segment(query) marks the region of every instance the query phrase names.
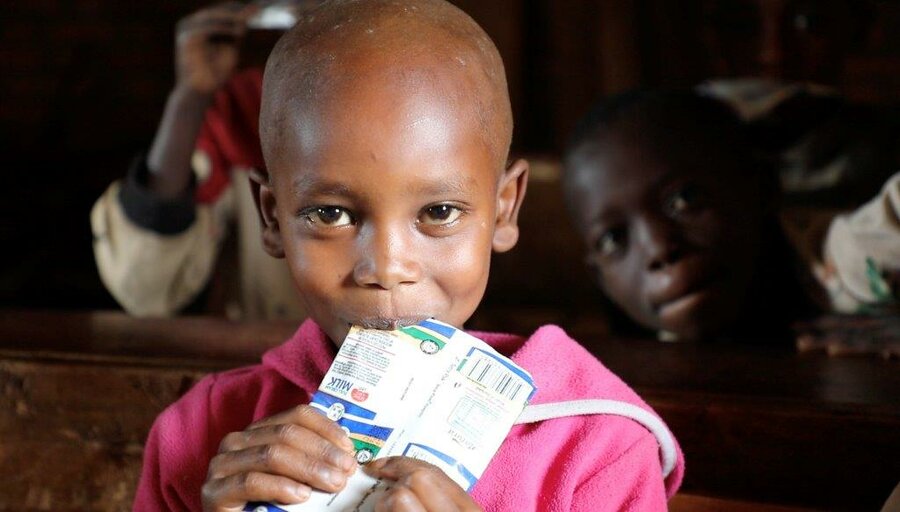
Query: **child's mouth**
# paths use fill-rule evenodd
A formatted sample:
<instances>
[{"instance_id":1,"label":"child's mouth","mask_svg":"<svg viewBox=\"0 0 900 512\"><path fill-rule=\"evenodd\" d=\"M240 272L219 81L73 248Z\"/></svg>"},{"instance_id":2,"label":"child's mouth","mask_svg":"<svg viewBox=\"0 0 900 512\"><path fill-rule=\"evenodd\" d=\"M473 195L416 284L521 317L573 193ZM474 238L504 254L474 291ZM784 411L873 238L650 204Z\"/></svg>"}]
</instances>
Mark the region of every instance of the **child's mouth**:
<instances>
[{"instance_id":1,"label":"child's mouth","mask_svg":"<svg viewBox=\"0 0 900 512\"><path fill-rule=\"evenodd\" d=\"M374 317L360 318L348 323L348 327L357 326L367 329L394 330L404 327L416 324L430 317L430 315L409 315L411 316L391 317Z\"/></svg>"},{"instance_id":2,"label":"child's mouth","mask_svg":"<svg viewBox=\"0 0 900 512\"><path fill-rule=\"evenodd\" d=\"M654 313L658 315L667 309L678 309L691 302L691 298L705 294L715 287L719 280L719 274L708 260L700 257L687 258L666 272L660 272L651 282L651 287L648 294L649 304Z\"/></svg>"}]
</instances>

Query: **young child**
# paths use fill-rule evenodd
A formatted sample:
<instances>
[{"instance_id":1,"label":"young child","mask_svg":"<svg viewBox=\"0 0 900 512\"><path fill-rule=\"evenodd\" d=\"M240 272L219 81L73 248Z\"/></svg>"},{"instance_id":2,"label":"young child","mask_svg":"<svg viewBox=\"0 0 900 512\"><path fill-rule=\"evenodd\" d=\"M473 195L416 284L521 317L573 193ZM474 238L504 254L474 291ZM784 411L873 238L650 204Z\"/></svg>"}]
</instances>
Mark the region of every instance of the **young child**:
<instances>
[{"instance_id":1,"label":"young child","mask_svg":"<svg viewBox=\"0 0 900 512\"><path fill-rule=\"evenodd\" d=\"M900 175L889 180L881 195L851 217L840 217L833 223L826 243L815 250L824 264L815 267L821 286L790 244L779 223L778 188L774 169L756 155L739 119L730 108L715 100L689 92L626 92L592 109L574 133L565 158L564 188L573 218L588 247L588 261L605 295L635 323L658 332L662 339L740 339L757 342L791 342L790 324L831 308L845 313L895 302L888 284L900 265L900 226L893 220L900 209ZM885 290L879 296L868 292L869 287Z\"/></svg>"},{"instance_id":2,"label":"young child","mask_svg":"<svg viewBox=\"0 0 900 512\"><path fill-rule=\"evenodd\" d=\"M94 253L98 271L105 286L126 311L136 316L168 316L189 310L223 313L232 318L250 319L279 318L305 319L284 262L267 257L259 245L259 222L246 177L252 170L265 168L258 133L262 72L257 66L239 69L240 49L255 18L264 13L259 9L269 2L228 2L206 7L180 20L175 28L176 78L151 147L134 161L125 178L114 182L94 205L91 214ZM288 0L279 4L294 9L298 14L316 0Z\"/></svg>"},{"instance_id":3,"label":"young child","mask_svg":"<svg viewBox=\"0 0 900 512\"><path fill-rule=\"evenodd\" d=\"M239 510L249 501L303 502L312 490L338 491L357 468L345 433L307 405L351 325L390 329L433 316L461 328L477 307L486 287L491 252L511 250L518 238L517 215L526 190L528 163L519 160L507 165L513 123L502 62L491 40L468 16L442 0L330 1L312 12L276 44L265 71L260 130L268 174L254 176L266 252L288 262L295 287L310 316L289 341L265 354L260 365L206 377L157 419L146 444L144 467L135 502L135 510ZM546 325L527 339L507 334L474 333L531 372L539 389L522 420L534 423L515 426L470 495L432 465L404 457L372 461L363 470L394 482L378 510L665 510L683 475L683 460L671 434L639 397L559 328ZM571 400L560 418L549 404Z\"/></svg>"}]
</instances>

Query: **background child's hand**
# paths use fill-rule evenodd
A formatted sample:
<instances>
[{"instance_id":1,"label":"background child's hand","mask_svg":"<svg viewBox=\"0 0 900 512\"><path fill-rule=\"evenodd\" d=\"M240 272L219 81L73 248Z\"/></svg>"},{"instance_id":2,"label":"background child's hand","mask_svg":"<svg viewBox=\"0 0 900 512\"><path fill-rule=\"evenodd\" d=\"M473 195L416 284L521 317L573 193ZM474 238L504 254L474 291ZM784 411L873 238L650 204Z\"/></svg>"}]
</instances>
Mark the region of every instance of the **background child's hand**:
<instances>
[{"instance_id":1,"label":"background child's hand","mask_svg":"<svg viewBox=\"0 0 900 512\"><path fill-rule=\"evenodd\" d=\"M432 464L408 457L390 457L374 460L365 466L365 471L374 477L395 481L392 488L385 493L375 507L376 512L392 511L397 512L423 512L480 511L481 509L463 489L443 472Z\"/></svg>"},{"instance_id":2,"label":"background child's hand","mask_svg":"<svg viewBox=\"0 0 900 512\"><path fill-rule=\"evenodd\" d=\"M211 512L240 511L248 501L265 501L289 504L306 501L312 488L333 492L343 489L347 479L355 470L357 463L352 455L353 445L349 438L339 426L308 405L303 405L254 423L242 432L229 433L221 442L218 454L210 462L207 478L202 490L204 510Z\"/></svg>"},{"instance_id":3,"label":"background child's hand","mask_svg":"<svg viewBox=\"0 0 900 512\"><path fill-rule=\"evenodd\" d=\"M257 6L244 4L237 2L228 2L198 11L180 20L176 26L176 85L201 94L211 94L223 86L236 69L239 58L239 45L247 30L246 23L248 18L258 10Z\"/></svg>"},{"instance_id":4,"label":"background child's hand","mask_svg":"<svg viewBox=\"0 0 900 512\"><path fill-rule=\"evenodd\" d=\"M900 358L900 315L895 314L875 315L845 315L833 314L820 317L812 321L795 324L797 336L797 347L801 352L824 351L833 356L878 355L886 359Z\"/></svg>"}]
</instances>

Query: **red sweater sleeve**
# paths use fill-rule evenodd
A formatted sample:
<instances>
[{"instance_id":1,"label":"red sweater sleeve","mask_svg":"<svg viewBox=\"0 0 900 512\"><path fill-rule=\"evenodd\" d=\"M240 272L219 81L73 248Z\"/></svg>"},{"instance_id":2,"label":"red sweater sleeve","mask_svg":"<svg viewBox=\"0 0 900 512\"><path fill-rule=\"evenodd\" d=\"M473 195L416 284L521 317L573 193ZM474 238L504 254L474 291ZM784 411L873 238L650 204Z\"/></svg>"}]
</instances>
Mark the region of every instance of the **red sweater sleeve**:
<instances>
[{"instance_id":1,"label":"red sweater sleeve","mask_svg":"<svg viewBox=\"0 0 900 512\"><path fill-rule=\"evenodd\" d=\"M264 169L264 164L258 130L258 122L261 103L262 71L257 68L250 68L235 74L221 91L217 93L211 106L207 111L203 125L197 139L196 150L206 162L202 162L195 198L199 204L213 203L231 182L231 172L233 167Z\"/></svg>"}]
</instances>

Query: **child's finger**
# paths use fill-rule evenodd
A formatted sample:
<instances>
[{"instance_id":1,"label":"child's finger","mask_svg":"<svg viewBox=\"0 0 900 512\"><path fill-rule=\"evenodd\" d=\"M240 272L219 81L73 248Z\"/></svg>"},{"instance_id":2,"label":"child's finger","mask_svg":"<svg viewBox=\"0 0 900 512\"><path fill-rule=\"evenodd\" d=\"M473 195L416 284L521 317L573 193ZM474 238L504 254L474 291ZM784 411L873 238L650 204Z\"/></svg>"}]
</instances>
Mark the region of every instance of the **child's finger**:
<instances>
[{"instance_id":1,"label":"child's finger","mask_svg":"<svg viewBox=\"0 0 900 512\"><path fill-rule=\"evenodd\" d=\"M477 510L477 506L460 486L435 466L426 462L407 457L391 457L375 460L365 467L367 473L378 478L384 478L396 481L395 489L399 490L406 488L415 495L420 503L430 512L442 511Z\"/></svg>"},{"instance_id":2,"label":"child's finger","mask_svg":"<svg viewBox=\"0 0 900 512\"><path fill-rule=\"evenodd\" d=\"M178 21L178 26L189 26L202 24L212 22L237 22L241 20L241 9L224 8L220 7L198 11Z\"/></svg>"},{"instance_id":3,"label":"child's finger","mask_svg":"<svg viewBox=\"0 0 900 512\"><path fill-rule=\"evenodd\" d=\"M343 488L348 477L348 472L339 469L326 462L293 447L285 445L259 445L240 450L221 453L215 456L210 462L208 478L212 480L225 480L235 475L257 472L285 477L299 483L307 484L318 489L335 492Z\"/></svg>"},{"instance_id":4,"label":"child's finger","mask_svg":"<svg viewBox=\"0 0 900 512\"><path fill-rule=\"evenodd\" d=\"M243 5L239 11L238 15L242 22L246 23L252 16L256 14L261 10L261 6L257 4L253 3L248 3L250 4Z\"/></svg>"},{"instance_id":5,"label":"child's finger","mask_svg":"<svg viewBox=\"0 0 900 512\"><path fill-rule=\"evenodd\" d=\"M202 490L202 497L205 510L221 511L230 509L239 510L249 501L263 501L289 504L305 502L309 497L311 491L308 486L296 482L286 477L257 472L232 475L227 478L207 481Z\"/></svg>"},{"instance_id":6,"label":"child's finger","mask_svg":"<svg viewBox=\"0 0 900 512\"><path fill-rule=\"evenodd\" d=\"M421 503L416 495L409 489L403 486L398 485L387 490L376 504L374 508L375 512L428 512L428 509Z\"/></svg>"},{"instance_id":7,"label":"child's finger","mask_svg":"<svg viewBox=\"0 0 900 512\"><path fill-rule=\"evenodd\" d=\"M400 481L411 474L418 471L422 471L429 474L433 473L442 475L446 477L440 469L433 465L423 461L409 457L396 456L379 459L374 460L365 466L366 472L373 476L381 478L386 478L391 480Z\"/></svg>"},{"instance_id":8,"label":"child's finger","mask_svg":"<svg viewBox=\"0 0 900 512\"><path fill-rule=\"evenodd\" d=\"M239 38L247 29L247 20L255 11L242 9L235 10L231 9L211 9L198 12L179 21L176 25L176 31L177 37L182 38L189 36L209 34L227 34Z\"/></svg>"},{"instance_id":9,"label":"child's finger","mask_svg":"<svg viewBox=\"0 0 900 512\"><path fill-rule=\"evenodd\" d=\"M229 3L196 12L195 13L180 20L177 26L179 31L184 30L189 30L219 25L242 29L246 28L246 21L260 10L259 6L254 4L243 4L239 2L229 2Z\"/></svg>"},{"instance_id":10,"label":"child's finger","mask_svg":"<svg viewBox=\"0 0 900 512\"><path fill-rule=\"evenodd\" d=\"M236 1L227 1L201 9L188 16L188 18L198 18L213 16L238 15L248 6L242 2Z\"/></svg>"},{"instance_id":11,"label":"child's finger","mask_svg":"<svg viewBox=\"0 0 900 512\"><path fill-rule=\"evenodd\" d=\"M334 422L310 406L306 405L301 405L251 424L248 430L276 424L293 423L312 430L337 446L348 451L353 450L353 445L347 434Z\"/></svg>"},{"instance_id":12,"label":"child's finger","mask_svg":"<svg viewBox=\"0 0 900 512\"><path fill-rule=\"evenodd\" d=\"M219 453L233 452L259 446L266 446L287 445L325 462L347 473L356 467L356 461L349 451L341 448L313 431L292 423L285 423L273 425L266 425L241 432L236 432L226 435L220 444Z\"/></svg>"}]
</instances>

